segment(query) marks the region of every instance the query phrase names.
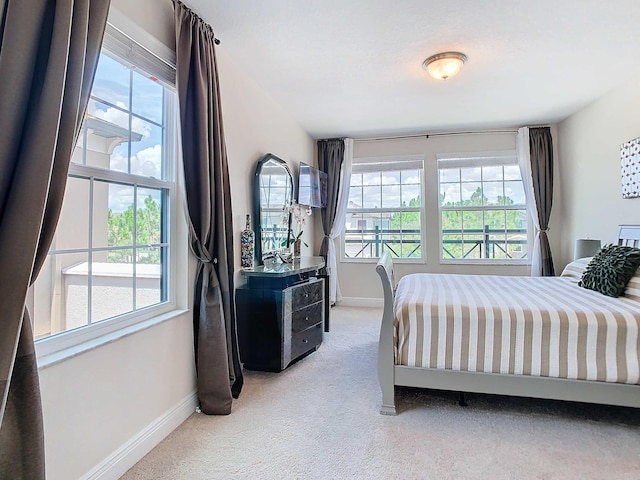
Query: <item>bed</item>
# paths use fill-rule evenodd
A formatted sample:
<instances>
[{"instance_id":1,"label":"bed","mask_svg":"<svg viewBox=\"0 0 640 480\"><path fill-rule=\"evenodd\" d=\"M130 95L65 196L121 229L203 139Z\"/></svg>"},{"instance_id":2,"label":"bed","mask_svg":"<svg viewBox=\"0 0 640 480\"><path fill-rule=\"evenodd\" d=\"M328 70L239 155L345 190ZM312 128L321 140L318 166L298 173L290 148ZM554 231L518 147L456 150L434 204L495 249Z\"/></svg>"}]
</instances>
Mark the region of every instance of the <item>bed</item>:
<instances>
[{"instance_id":1,"label":"bed","mask_svg":"<svg viewBox=\"0 0 640 480\"><path fill-rule=\"evenodd\" d=\"M376 266L384 290L384 308L379 340L378 373L382 396L381 414L395 415L395 385L455 391L509 395L635 407L640 407L640 268L627 285L624 296L612 298L577 285L590 259L580 259L569 264L560 277L519 277L476 275L412 274L402 278L396 287L392 259L385 252ZM617 244L640 248L640 226L625 225L618 228Z\"/></svg>"}]
</instances>

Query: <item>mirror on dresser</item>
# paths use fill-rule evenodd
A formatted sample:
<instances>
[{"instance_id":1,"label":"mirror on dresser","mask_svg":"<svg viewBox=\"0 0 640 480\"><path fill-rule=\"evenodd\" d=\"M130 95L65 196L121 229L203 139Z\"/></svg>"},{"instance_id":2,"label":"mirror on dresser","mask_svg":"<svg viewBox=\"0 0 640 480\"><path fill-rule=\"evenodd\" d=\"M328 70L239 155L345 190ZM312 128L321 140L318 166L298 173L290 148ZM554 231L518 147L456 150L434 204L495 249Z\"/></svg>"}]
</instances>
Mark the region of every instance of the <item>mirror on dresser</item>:
<instances>
[{"instance_id":1,"label":"mirror on dresser","mask_svg":"<svg viewBox=\"0 0 640 480\"><path fill-rule=\"evenodd\" d=\"M291 173L286 163L275 155L268 153L258 161L255 172L253 190L253 211L255 238L255 253L257 265L262 265L264 256L289 245L290 217L283 208L292 201L293 191L293 181Z\"/></svg>"}]
</instances>

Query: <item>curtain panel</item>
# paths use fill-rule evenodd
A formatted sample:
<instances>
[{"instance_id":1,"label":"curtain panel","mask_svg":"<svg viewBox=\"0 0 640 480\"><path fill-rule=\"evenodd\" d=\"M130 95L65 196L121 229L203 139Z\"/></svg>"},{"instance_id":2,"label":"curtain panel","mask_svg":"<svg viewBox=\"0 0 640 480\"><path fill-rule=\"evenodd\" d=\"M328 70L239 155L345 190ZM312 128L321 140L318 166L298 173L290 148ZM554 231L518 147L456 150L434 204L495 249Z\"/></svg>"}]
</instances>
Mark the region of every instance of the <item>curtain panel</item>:
<instances>
[{"instance_id":1,"label":"curtain panel","mask_svg":"<svg viewBox=\"0 0 640 480\"><path fill-rule=\"evenodd\" d=\"M337 265L336 252L334 238L340 233L333 237L334 228L341 230L344 223L344 218L340 219L336 214L340 210L344 217L344 209L340 208L340 194L344 188L341 184L341 175L345 152L345 139L330 139L317 141L318 155L318 168L327 174L327 206L321 209L321 215L324 237L321 245L320 254L325 257L329 279L329 297L330 304L334 304L338 298L339 288L336 269Z\"/></svg>"},{"instance_id":2,"label":"curtain panel","mask_svg":"<svg viewBox=\"0 0 640 480\"><path fill-rule=\"evenodd\" d=\"M555 276L552 254L548 238L549 222L551 213L553 196L553 147L550 127L529 128L529 144L531 163L531 173L533 185L533 191L537 208L539 227L539 270L541 276Z\"/></svg>"},{"instance_id":3,"label":"curtain panel","mask_svg":"<svg viewBox=\"0 0 640 480\"><path fill-rule=\"evenodd\" d=\"M549 127L533 128L523 127L518 130L516 142L519 165L521 170L526 197L535 231L534 236L534 244L530 253L531 263L531 276L555 276L552 256L547 234L552 202L553 188L553 151L550 131Z\"/></svg>"},{"instance_id":4,"label":"curtain panel","mask_svg":"<svg viewBox=\"0 0 640 480\"><path fill-rule=\"evenodd\" d=\"M0 478L23 479L39 479L45 476L42 416L37 367L31 322L25 306L26 295L45 259L54 235L61 208L72 151L80 129L90 92L106 23L110 0L49 1L45 0L12 0L0 3L0 94L2 109L0 116L0 256L3 266L0 272L0 320L2 331L0 338L0 387L2 394L0 409Z\"/></svg>"},{"instance_id":5,"label":"curtain panel","mask_svg":"<svg viewBox=\"0 0 640 480\"><path fill-rule=\"evenodd\" d=\"M174 0L176 36L177 87L179 100L182 154L191 248L198 262L193 313L196 370L200 408L206 414L231 414L232 400L240 394L243 381L238 349L236 315L232 296L234 288L234 257L231 195L221 107L220 93L214 44L215 40L212 28L178 0Z\"/></svg>"}]
</instances>

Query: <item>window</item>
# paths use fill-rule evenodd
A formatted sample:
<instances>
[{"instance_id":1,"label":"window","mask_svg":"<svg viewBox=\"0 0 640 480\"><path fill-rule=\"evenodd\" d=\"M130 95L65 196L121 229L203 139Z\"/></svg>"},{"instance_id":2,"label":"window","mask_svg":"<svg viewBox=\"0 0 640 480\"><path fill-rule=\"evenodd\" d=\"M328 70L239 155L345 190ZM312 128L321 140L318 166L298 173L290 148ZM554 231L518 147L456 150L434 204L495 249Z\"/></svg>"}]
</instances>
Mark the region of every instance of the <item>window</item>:
<instances>
[{"instance_id":1,"label":"window","mask_svg":"<svg viewBox=\"0 0 640 480\"><path fill-rule=\"evenodd\" d=\"M422 259L422 183L423 161L421 157L354 159L343 240L343 254L346 259L378 258L386 249L395 258Z\"/></svg>"},{"instance_id":2,"label":"window","mask_svg":"<svg viewBox=\"0 0 640 480\"><path fill-rule=\"evenodd\" d=\"M452 155L438 155L439 187L441 227L441 259L446 260L525 261L527 254L527 231L528 215L522 178L515 151Z\"/></svg>"},{"instance_id":3,"label":"window","mask_svg":"<svg viewBox=\"0 0 640 480\"><path fill-rule=\"evenodd\" d=\"M72 157L62 210L56 233L46 261L36 281L32 292L35 336L39 339L135 313L137 319L144 318L144 309L154 314L169 308L172 295L169 274L171 262L171 227L174 192L176 99L172 86L175 70L112 27L108 25L83 126Z\"/></svg>"}]
</instances>

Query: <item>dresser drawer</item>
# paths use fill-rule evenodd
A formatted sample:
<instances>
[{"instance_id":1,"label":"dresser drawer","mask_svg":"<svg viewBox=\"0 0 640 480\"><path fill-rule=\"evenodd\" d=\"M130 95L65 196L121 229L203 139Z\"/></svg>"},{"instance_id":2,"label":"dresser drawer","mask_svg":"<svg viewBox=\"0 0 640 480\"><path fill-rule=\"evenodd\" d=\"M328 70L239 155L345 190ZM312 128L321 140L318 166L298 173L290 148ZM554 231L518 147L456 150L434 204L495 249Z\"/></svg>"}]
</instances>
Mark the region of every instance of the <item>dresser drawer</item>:
<instances>
[{"instance_id":1,"label":"dresser drawer","mask_svg":"<svg viewBox=\"0 0 640 480\"><path fill-rule=\"evenodd\" d=\"M323 280L310 280L309 282L291 287L292 301L292 312L308 306L319 301L323 298Z\"/></svg>"},{"instance_id":2,"label":"dresser drawer","mask_svg":"<svg viewBox=\"0 0 640 480\"><path fill-rule=\"evenodd\" d=\"M322 323L322 316L324 305L322 302L318 302L307 307L293 312L292 315L292 321L291 328L293 333L300 332L318 323Z\"/></svg>"},{"instance_id":3,"label":"dresser drawer","mask_svg":"<svg viewBox=\"0 0 640 480\"><path fill-rule=\"evenodd\" d=\"M291 358L292 360L308 352L322 343L323 333L322 324L319 323L303 331L293 334L291 340Z\"/></svg>"}]
</instances>

